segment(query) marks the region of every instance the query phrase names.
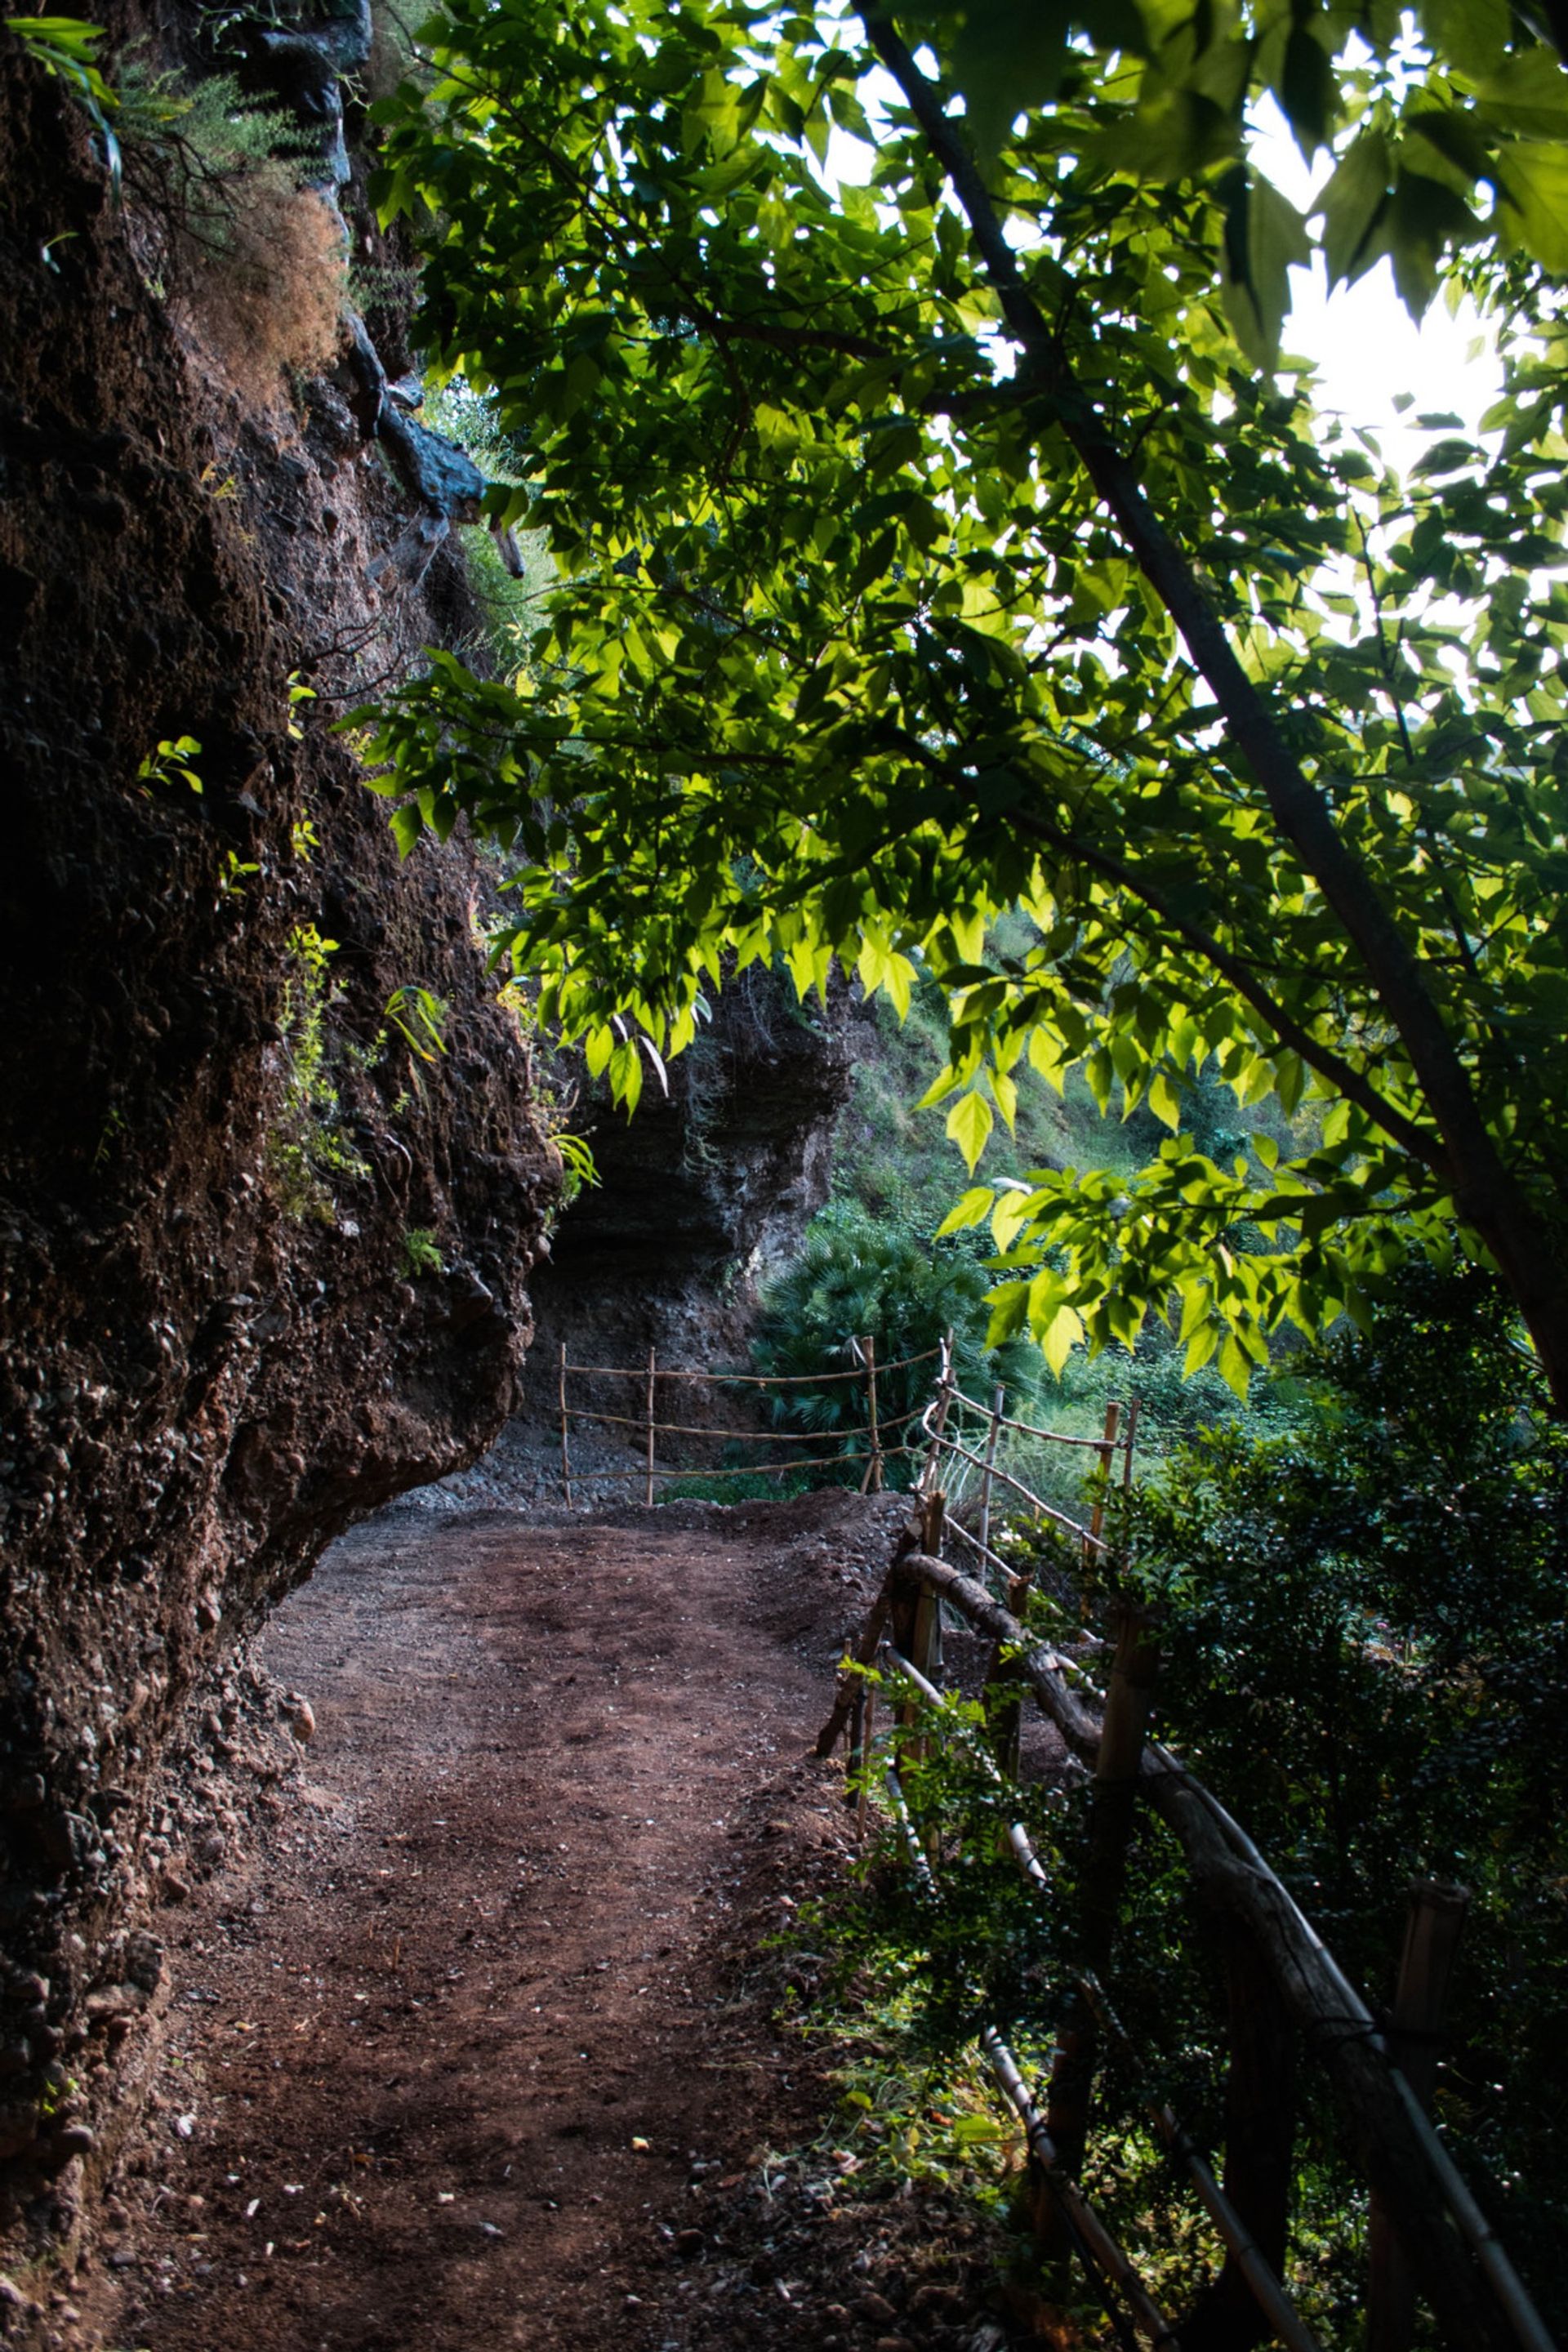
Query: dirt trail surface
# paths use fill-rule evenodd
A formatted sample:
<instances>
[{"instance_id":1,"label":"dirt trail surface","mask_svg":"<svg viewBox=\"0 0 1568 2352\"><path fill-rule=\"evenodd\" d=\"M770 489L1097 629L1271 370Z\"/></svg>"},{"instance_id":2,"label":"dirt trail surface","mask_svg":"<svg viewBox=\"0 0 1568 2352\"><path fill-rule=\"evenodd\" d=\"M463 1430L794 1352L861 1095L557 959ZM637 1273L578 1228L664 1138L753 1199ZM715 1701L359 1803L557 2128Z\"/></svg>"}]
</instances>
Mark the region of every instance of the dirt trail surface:
<instances>
[{"instance_id":1,"label":"dirt trail surface","mask_svg":"<svg viewBox=\"0 0 1568 2352\"><path fill-rule=\"evenodd\" d=\"M91 2276L74 2285L113 2345L155 2352L582 2352L614 2347L890 2342L872 2293L859 2319L752 2259L722 2266L724 2197L763 2149L819 2121L823 2088L803 2074L799 2042L778 2038L753 1956L759 1935L840 1868L846 1821L837 1773L808 1759L844 1628L857 1620L887 1558L900 1507L835 1495L723 1510L681 1506L598 1518L389 1515L341 1543L268 1631L261 1661L315 1706L306 1794L264 1852L167 1913L174 2014L159 2106L110 2204L110 2231ZM866 2285L873 2257L858 2256L847 2292Z\"/></svg>"}]
</instances>

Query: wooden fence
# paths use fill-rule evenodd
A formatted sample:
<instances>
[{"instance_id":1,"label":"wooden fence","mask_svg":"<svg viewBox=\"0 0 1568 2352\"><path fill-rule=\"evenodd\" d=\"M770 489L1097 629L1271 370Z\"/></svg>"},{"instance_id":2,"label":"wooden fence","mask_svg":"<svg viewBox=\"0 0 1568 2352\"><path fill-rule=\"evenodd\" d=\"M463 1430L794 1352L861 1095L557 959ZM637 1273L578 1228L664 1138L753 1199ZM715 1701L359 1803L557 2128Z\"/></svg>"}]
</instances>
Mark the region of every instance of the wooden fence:
<instances>
[{"instance_id":1,"label":"wooden fence","mask_svg":"<svg viewBox=\"0 0 1568 2352\"><path fill-rule=\"evenodd\" d=\"M660 1365L652 1347L645 1367L633 1368L571 1364L563 1344L558 1351L558 1406L563 1496L569 1508L573 1501L570 1428L576 1422L638 1433L643 1457L637 1467L591 1473L596 1478L639 1480L648 1506L654 1503L658 1481L700 1475L706 1481L845 1465L844 1452L802 1455L799 1449L815 1443L868 1440L861 1491L881 1492L889 1462L924 1454L926 1444L910 1441L922 1423L921 1412L888 1414L879 1393L879 1381L923 1363L948 1363L949 1345L879 1364L875 1337L865 1334L845 1343L852 1363L842 1370L793 1376L731 1373ZM865 1391L865 1422L824 1432L783 1432L660 1420L657 1413L659 1382L731 1390L780 1391L854 1382ZM765 1462L700 1469L658 1464L656 1440L659 1435L797 1449ZM575 1377L631 1382L638 1411L616 1413L571 1402L568 1384Z\"/></svg>"},{"instance_id":2,"label":"wooden fence","mask_svg":"<svg viewBox=\"0 0 1568 2352\"><path fill-rule=\"evenodd\" d=\"M924 1423L929 1448L915 1506L816 1745L826 1758L847 1732L851 1788L865 1824L879 1682L851 1669L880 1667L890 1679L896 1720L882 1786L924 1901L942 1900L933 1840L912 1818L900 1774L921 1733L955 1703L940 1685L941 1613L944 1605L992 1643L986 1686L1005 1685L989 1743L959 1724L988 1779L1012 1856L1046 1902L1053 1886L1009 1801L1019 1759L1007 1712L1030 1695L1092 1781L1078 1934L1086 1966L1063 1999L1042 2110L994 2024L981 2038L999 2090L1021 2121L1032 2159L1037 2233L1047 2255L1079 2260L1120 2341L1206 2352L1278 2339L1295 2352L1318 2352L1314 2336L1282 2285L1295 2135L1294 2067L1298 2039L1324 2074L1344 2151L1371 2192L1368 2352L1406 2352L1420 2294L1449 2344L1467 2352L1553 2352L1552 2341L1506 2253L1427 2116L1442 1995L1465 1905L1461 1890L1415 1887L1399 1988L1389 2021L1381 2025L1245 1832L1176 1758L1145 1735L1158 1660L1156 1622L1128 1601L1112 1605L1104 1692L1087 1687L1080 1664L1029 1637L1020 1619L1031 1580L1009 1569L991 1546L989 1520L999 1427L1024 1428L1033 1439L1097 1447L1110 1480L1118 1447L1129 1478L1137 1414L1109 1416L1101 1440L1065 1440L960 1396L946 1360ZM1163 2101L1148 2105L1154 2132L1188 2175L1226 2249L1224 2269L1199 2313L1175 2330L1079 2186L1099 2054L1121 2035L1108 1993L1135 1806L1149 1803L1171 1829L1216 1927L1224 1968L1228 2050L1223 2182ZM1009 1476L1026 1509L1064 1526L1086 1549L1107 1549L1100 1515L1080 1525ZM963 1528L946 1508L943 1476L979 1470L980 1528ZM1000 1596L941 1556L949 1538L960 1539L1001 1581ZM987 1417L988 1441L971 1446L950 1432L959 1405Z\"/></svg>"}]
</instances>

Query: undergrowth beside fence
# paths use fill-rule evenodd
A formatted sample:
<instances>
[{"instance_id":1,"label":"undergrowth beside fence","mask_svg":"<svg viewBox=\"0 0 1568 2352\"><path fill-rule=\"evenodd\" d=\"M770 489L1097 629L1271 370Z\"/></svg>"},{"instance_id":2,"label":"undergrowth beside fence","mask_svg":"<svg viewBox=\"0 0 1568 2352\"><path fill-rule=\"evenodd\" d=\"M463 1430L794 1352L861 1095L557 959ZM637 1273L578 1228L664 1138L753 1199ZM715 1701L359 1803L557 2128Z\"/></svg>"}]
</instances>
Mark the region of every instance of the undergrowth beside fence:
<instances>
[{"instance_id":1,"label":"undergrowth beside fence","mask_svg":"<svg viewBox=\"0 0 1568 2352\"><path fill-rule=\"evenodd\" d=\"M1107 1662L1083 1637L1109 1600L1156 1613L1163 1656L1152 1730L1233 1810L1375 2011L1393 1998L1413 1880L1466 1916L1432 2094L1439 2136L1505 2240L1551 2329L1568 2324L1568 1847L1559 1795L1568 1769L1568 1433L1549 1418L1504 1301L1482 1276L1419 1274L1389 1300L1373 1337L1345 1337L1315 1356L1303 1426L1288 1441L1203 1433L1130 1492L1095 1478L1079 1508L1105 1504L1106 1553L1071 1549L1048 1528L993 1529L993 1547L1037 1580L1021 1606L1032 1636L1081 1660L1090 1696ZM976 2037L995 2024L1031 2078L1047 2078L1087 1971L1102 1969L1108 1940L1089 1931L1096 1794L1060 1744L1039 1748L999 1814L995 1761L1005 1692L928 1702L884 1654L858 1678L878 1698L879 1726L853 1784L866 1792L867 1856L856 1886L809 1931L834 1956L823 2029L845 2038L846 2129L869 2162L910 2177L966 2178L981 2205L1018 2204L1020 2131L988 2103L996 2136L958 2124L987 2112ZM1149 2121L1150 2105L1172 2109L1201 2149L1218 2152L1239 2127L1226 2085L1250 1960L1162 1811L1141 1804L1131 1822L1099 2011L1085 2188L1184 2343L1208 2344L1219 2249L1192 2188ZM1367 2333L1370 2201L1311 2033L1289 2027L1269 2062L1296 2117L1282 2277L1297 2312L1326 2352L1363 2352ZM1110 2326L1019 2231L1016 2272L1100 2342ZM1024 1876L1004 1831L1018 1820L1038 1859L1037 1880ZM1439 2340L1425 2308L1404 2339L1418 2350Z\"/></svg>"}]
</instances>

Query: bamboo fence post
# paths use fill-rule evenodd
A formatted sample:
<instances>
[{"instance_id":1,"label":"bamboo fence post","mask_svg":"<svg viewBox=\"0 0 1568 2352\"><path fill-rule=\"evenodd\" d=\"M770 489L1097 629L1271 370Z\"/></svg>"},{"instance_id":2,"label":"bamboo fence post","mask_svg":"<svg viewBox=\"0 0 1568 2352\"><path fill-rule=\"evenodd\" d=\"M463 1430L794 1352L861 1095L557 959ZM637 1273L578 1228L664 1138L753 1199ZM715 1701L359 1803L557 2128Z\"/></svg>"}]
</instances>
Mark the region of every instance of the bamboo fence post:
<instances>
[{"instance_id":1,"label":"bamboo fence post","mask_svg":"<svg viewBox=\"0 0 1568 2352\"><path fill-rule=\"evenodd\" d=\"M1143 1740L1158 1664L1153 1613L1122 1598L1113 1602L1110 1615L1114 1645L1091 1793L1084 1875L1081 1944L1088 1974L1103 1980L1108 1972L1123 1887ZM1047 2106L1047 2127L1065 2171L1076 2179L1082 2165L1099 2040L1092 2007L1080 1987L1069 1997L1058 2032ZM1053 2252L1066 2252L1052 2208L1037 2208L1045 2242Z\"/></svg>"},{"instance_id":2,"label":"bamboo fence post","mask_svg":"<svg viewBox=\"0 0 1568 2352\"><path fill-rule=\"evenodd\" d=\"M999 1382L994 1386L991 1415L984 1451L979 1508L978 1536L981 1543L989 1546L993 1472L1005 1401L1005 1388Z\"/></svg>"},{"instance_id":3,"label":"bamboo fence post","mask_svg":"<svg viewBox=\"0 0 1568 2352\"><path fill-rule=\"evenodd\" d=\"M562 1478L565 1507L572 1508L573 1501L569 1455L567 1392L567 1362L566 1347L563 1340L558 1349L558 1387L560 1419Z\"/></svg>"},{"instance_id":4,"label":"bamboo fence post","mask_svg":"<svg viewBox=\"0 0 1568 2352\"><path fill-rule=\"evenodd\" d=\"M934 1488L921 1499L919 1506L921 1549L929 1556L941 1559L945 1535L946 1497L943 1489ZM933 1596L930 1671L939 1673L943 1663L942 1614L940 1596ZM928 1670L921 1660L911 1656L911 1661Z\"/></svg>"},{"instance_id":5,"label":"bamboo fence post","mask_svg":"<svg viewBox=\"0 0 1568 2352\"><path fill-rule=\"evenodd\" d=\"M863 1843L867 1827L868 1802L868 1768L875 1737L876 1687L863 1685L863 1706L860 1720L861 1757L862 1765L860 1785L856 1801L856 1834L858 1843Z\"/></svg>"},{"instance_id":6,"label":"bamboo fence post","mask_svg":"<svg viewBox=\"0 0 1568 2352\"><path fill-rule=\"evenodd\" d=\"M867 1334L860 1342L862 1357L866 1370L870 1446L870 1456L861 1488L862 1492L881 1493L883 1485L883 1467L879 1419L875 1336Z\"/></svg>"},{"instance_id":7,"label":"bamboo fence post","mask_svg":"<svg viewBox=\"0 0 1568 2352\"><path fill-rule=\"evenodd\" d=\"M935 1592L923 1582L915 1589L902 1588L894 1599L891 1630L893 1647L928 1680L935 1664L936 1630L939 1603ZM924 1754L924 1741L907 1737L900 1738L895 1757L895 1769L900 1779L908 1764ZM898 1709L897 1722L900 1734L907 1734L918 1717L918 1705L913 1699L905 1701Z\"/></svg>"},{"instance_id":8,"label":"bamboo fence post","mask_svg":"<svg viewBox=\"0 0 1568 2352\"><path fill-rule=\"evenodd\" d=\"M1000 1638L994 1641L983 1687L988 1697L993 1691L1007 1695L992 1702L989 1717L990 1742L997 1766L1008 1780L1016 1781L1021 1772L1021 1735L1026 1682L1016 1663L1009 1666L1004 1655L1005 1644ZM1005 1605L1012 1615L1021 1618L1033 1580L1031 1573L1026 1572L1008 1576Z\"/></svg>"},{"instance_id":9,"label":"bamboo fence post","mask_svg":"<svg viewBox=\"0 0 1568 2352\"><path fill-rule=\"evenodd\" d=\"M1400 2070L1424 2111L1430 2111L1436 2083L1437 2051L1453 1967L1470 1898L1467 1888L1418 1880L1410 1886L1405 1941L1387 2040L1389 2061ZM1369 2210L1368 2352L1406 2352L1415 2332L1415 2284L1383 2199L1373 2192Z\"/></svg>"},{"instance_id":10,"label":"bamboo fence post","mask_svg":"<svg viewBox=\"0 0 1568 2352\"><path fill-rule=\"evenodd\" d=\"M936 1382L935 1412L929 1452L918 1483L922 1486L937 1475L944 1433L954 1385L952 1370L952 1328L949 1326L939 1344L938 1370Z\"/></svg>"},{"instance_id":11,"label":"bamboo fence post","mask_svg":"<svg viewBox=\"0 0 1568 2352\"><path fill-rule=\"evenodd\" d=\"M1112 1400L1106 1405L1103 1437L1098 1447L1104 1476L1091 1513L1089 1534L1097 1540L1102 1536L1105 1499L1110 1478L1121 1419L1121 1408L1119 1402ZM1085 1570L1092 1570L1098 1544L1086 1541L1083 1547Z\"/></svg>"},{"instance_id":12,"label":"bamboo fence post","mask_svg":"<svg viewBox=\"0 0 1568 2352\"><path fill-rule=\"evenodd\" d=\"M1140 1401L1136 1396L1129 1401L1125 1435L1122 1441L1124 1451L1122 1486L1124 1493L1131 1488L1133 1477L1133 1460L1140 1412Z\"/></svg>"},{"instance_id":13,"label":"bamboo fence post","mask_svg":"<svg viewBox=\"0 0 1568 2352\"><path fill-rule=\"evenodd\" d=\"M650 1345L647 1381L647 1440L645 1503L649 1507L654 1503L655 1486L655 1401L657 1372L657 1349Z\"/></svg>"}]
</instances>

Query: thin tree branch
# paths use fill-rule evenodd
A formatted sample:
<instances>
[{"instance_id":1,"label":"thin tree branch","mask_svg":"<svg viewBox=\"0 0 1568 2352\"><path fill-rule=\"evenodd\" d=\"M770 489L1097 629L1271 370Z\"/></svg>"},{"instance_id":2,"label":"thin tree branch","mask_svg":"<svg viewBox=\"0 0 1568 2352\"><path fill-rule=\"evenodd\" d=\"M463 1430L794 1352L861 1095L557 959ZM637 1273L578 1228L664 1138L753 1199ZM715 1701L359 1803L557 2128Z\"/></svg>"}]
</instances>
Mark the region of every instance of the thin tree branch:
<instances>
[{"instance_id":1,"label":"thin tree branch","mask_svg":"<svg viewBox=\"0 0 1568 2352\"><path fill-rule=\"evenodd\" d=\"M1476 1099L1470 1077L1413 951L1366 871L1340 837L1331 809L1288 747L1269 703L1244 669L1186 555L1151 507L1141 482L1082 390L1025 280L996 210L959 130L887 14L860 10L870 47L896 81L931 152L948 177L1027 371L1045 395L1137 563L1171 614L1279 824L1347 934L1406 1051L1443 1139L1458 1211L1492 1247L1550 1363L1560 1402L1568 1406L1568 1274L1554 1235L1495 1146Z\"/></svg>"}]
</instances>

